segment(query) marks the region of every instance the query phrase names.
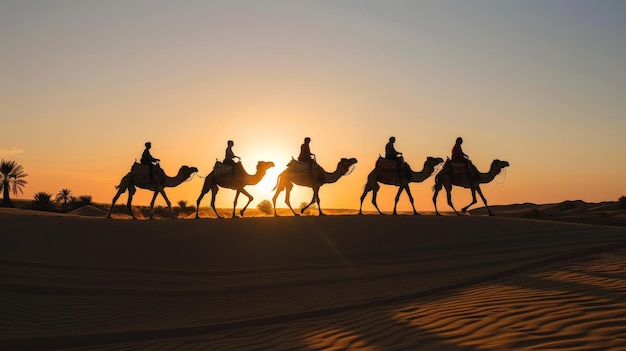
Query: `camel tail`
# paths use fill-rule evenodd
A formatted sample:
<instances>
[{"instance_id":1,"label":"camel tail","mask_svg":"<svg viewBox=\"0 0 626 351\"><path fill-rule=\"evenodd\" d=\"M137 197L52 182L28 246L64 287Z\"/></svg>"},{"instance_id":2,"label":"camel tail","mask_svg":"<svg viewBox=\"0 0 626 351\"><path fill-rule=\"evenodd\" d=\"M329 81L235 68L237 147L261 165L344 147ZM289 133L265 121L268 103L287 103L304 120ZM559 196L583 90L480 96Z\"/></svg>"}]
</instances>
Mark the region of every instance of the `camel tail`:
<instances>
[{"instance_id":1,"label":"camel tail","mask_svg":"<svg viewBox=\"0 0 626 351\"><path fill-rule=\"evenodd\" d=\"M277 181L276 184L272 189L271 191L275 191L277 188L280 182L281 176L282 178L282 173L277 177Z\"/></svg>"},{"instance_id":2,"label":"camel tail","mask_svg":"<svg viewBox=\"0 0 626 351\"><path fill-rule=\"evenodd\" d=\"M433 192L439 190L441 190L442 186L442 185L439 181L438 175L436 175L435 178L435 183L431 189Z\"/></svg>"}]
</instances>

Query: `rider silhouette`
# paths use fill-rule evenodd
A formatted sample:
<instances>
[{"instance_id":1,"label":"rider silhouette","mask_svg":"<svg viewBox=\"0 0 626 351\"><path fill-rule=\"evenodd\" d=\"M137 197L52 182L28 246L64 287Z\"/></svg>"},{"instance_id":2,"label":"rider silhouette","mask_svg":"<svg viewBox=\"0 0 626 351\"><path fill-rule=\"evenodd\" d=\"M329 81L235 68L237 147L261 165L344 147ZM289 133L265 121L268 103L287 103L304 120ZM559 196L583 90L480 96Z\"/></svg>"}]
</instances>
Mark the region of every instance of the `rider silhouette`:
<instances>
[{"instance_id":1,"label":"rider silhouette","mask_svg":"<svg viewBox=\"0 0 626 351\"><path fill-rule=\"evenodd\" d=\"M311 138L307 136L304 140L304 142L301 146L301 148L300 153L298 157L298 161L305 162L309 163L309 176L312 176L312 168L314 161L315 154L311 153L310 149L310 145Z\"/></svg>"},{"instance_id":2,"label":"rider silhouette","mask_svg":"<svg viewBox=\"0 0 626 351\"><path fill-rule=\"evenodd\" d=\"M401 171L402 162L403 160L402 153L397 151L394 146L395 141L397 140L393 136L389 138L389 142L386 144L385 149L385 159L396 161L396 167L397 175L399 178Z\"/></svg>"},{"instance_id":3,"label":"rider silhouette","mask_svg":"<svg viewBox=\"0 0 626 351\"><path fill-rule=\"evenodd\" d=\"M234 146L234 142L232 140L228 140L227 145L227 147L225 151L225 157L222 163L227 165L232 166L231 175L234 175L238 167L236 166L241 166L240 163L239 163L234 160L235 158L240 159L240 157L236 156L233 151L232 148Z\"/></svg>"},{"instance_id":4,"label":"rider silhouette","mask_svg":"<svg viewBox=\"0 0 626 351\"><path fill-rule=\"evenodd\" d=\"M146 142L145 145L145 150L143 151L140 163L144 165L148 165L149 167L149 175L150 181L152 184L154 176L155 163L160 161L160 159L156 158L153 157L150 152L151 146L151 142Z\"/></svg>"},{"instance_id":5,"label":"rider silhouette","mask_svg":"<svg viewBox=\"0 0 626 351\"><path fill-rule=\"evenodd\" d=\"M473 166L470 160L468 155L463 152L461 145L463 143L463 139L459 136L456 140L455 144L452 149L451 156L451 161L455 163L461 163L465 166L468 176L473 177L477 177L477 175L473 168Z\"/></svg>"},{"instance_id":6,"label":"rider silhouette","mask_svg":"<svg viewBox=\"0 0 626 351\"><path fill-rule=\"evenodd\" d=\"M234 158L238 158L240 157L236 156L232 150L233 145L234 147L234 143L232 140L228 140L227 145L228 145L225 151L225 157L223 161L223 163L229 165L234 166L236 162L235 162Z\"/></svg>"}]
</instances>

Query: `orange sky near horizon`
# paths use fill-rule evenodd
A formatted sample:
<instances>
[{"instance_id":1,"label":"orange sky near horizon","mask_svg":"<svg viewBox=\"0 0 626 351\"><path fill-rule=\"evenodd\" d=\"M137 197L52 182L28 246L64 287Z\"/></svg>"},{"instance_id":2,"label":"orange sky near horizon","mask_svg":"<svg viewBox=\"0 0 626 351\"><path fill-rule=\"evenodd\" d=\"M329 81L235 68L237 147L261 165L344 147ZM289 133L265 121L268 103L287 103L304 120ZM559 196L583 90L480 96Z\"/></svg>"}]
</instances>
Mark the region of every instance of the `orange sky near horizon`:
<instances>
[{"instance_id":1,"label":"orange sky near horizon","mask_svg":"<svg viewBox=\"0 0 626 351\"><path fill-rule=\"evenodd\" d=\"M312 138L311 149L324 169L332 171L341 157L358 158L355 172L320 190L322 208L357 208L367 176L391 135L414 170L420 170L427 156L447 158L457 136L464 137L464 150L481 171L486 171L494 158L510 161L511 167L483 189L490 205L531 202L548 203L579 199L590 202L613 201L626 194L624 152L626 69L626 5L607 1L529 2L504 3L489 1L463 3L442 1L402 2L355 1L295 3L288 1L221 3L194 1L153 1L147 10L141 1L95 3L10 1L0 4L0 44L4 49L0 70L4 83L0 88L0 108L4 135L0 140L0 158L19 162L29 175L21 198L30 199L39 191L55 194L62 188L70 188L74 195L91 195L96 203L109 203L121 178L141 155L145 140L153 143L152 153L170 176L183 164L199 168L200 177L209 174L216 159L223 159L227 140L235 140L234 150L251 174L260 160L276 163L259 184L246 188L256 197L251 207L273 196L272 186L306 136ZM204 180L196 177L178 187L166 190L171 201L195 204ZM411 187L418 211L432 211L432 177ZM397 188L383 185L378 198L381 209L390 213ZM311 199L311 189L296 187L290 200L294 206ZM454 188L453 197L457 210L470 202L469 190ZM235 191L220 189L217 206L231 208ZM134 204L148 205L151 193L138 189ZM399 210L410 210L408 198L402 195ZM442 192L438 202L440 210L449 210ZM364 202L364 210L373 210L370 193ZM202 206L209 206L210 194L203 199ZM284 192L276 204L284 207Z\"/></svg>"}]
</instances>

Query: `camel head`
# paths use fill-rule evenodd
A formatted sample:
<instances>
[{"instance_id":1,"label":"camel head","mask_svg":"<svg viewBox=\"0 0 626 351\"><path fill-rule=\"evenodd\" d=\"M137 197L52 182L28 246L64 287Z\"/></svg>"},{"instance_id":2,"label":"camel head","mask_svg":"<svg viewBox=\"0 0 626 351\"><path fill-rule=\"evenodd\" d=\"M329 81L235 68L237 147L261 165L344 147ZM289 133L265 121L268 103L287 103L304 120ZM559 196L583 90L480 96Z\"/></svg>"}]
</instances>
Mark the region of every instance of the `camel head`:
<instances>
[{"instance_id":1,"label":"camel head","mask_svg":"<svg viewBox=\"0 0 626 351\"><path fill-rule=\"evenodd\" d=\"M346 174L352 165L356 164L358 162L356 158L352 158L348 159L349 158L342 158L338 164L337 169L341 170L342 174Z\"/></svg>"},{"instance_id":2,"label":"camel head","mask_svg":"<svg viewBox=\"0 0 626 351\"><path fill-rule=\"evenodd\" d=\"M491 168L492 169L496 171L498 173L504 168L509 166L509 162L501 160L496 159L492 161Z\"/></svg>"},{"instance_id":3,"label":"camel head","mask_svg":"<svg viewBox=\"0 0 626 351\"><path fill-rule=\"evenodd\" d=\"M265 171L270 168L274 167L275 165L273 162L269 161L270 162L263 161L259 161L257 164L257 171L259 170L263 170Z\"/></svg>"},{"instance_id":4,"label":"camel head","mask_svg":"<svg viewBox=\"0 0 626 351\"><path fill-rule=\"evenodd\" d=\"M442 158L438 157L432 157L428 156L426 162L426 164L434 168L436 166L444 162L444 161Z\"/></svg>"},{"instance_id":5,"label":"camel head","mask_svg":"<svg viewBox=\"0 0 626 351\"><path fill-rule=\"evenodd\" d=\"M198 169L195 167L191 167L184 165L180 167L179 174L184 175L186 179L194 173L198 172Z\"/></svg>"}]
</instances>

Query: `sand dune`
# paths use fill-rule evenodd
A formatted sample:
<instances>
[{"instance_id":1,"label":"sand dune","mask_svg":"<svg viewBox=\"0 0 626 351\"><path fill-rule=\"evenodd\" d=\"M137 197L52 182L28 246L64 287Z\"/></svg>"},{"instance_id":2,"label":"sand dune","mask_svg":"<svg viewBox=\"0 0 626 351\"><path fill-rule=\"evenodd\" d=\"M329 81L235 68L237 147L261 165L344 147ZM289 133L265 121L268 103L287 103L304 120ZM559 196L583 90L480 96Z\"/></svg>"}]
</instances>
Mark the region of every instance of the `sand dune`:
<instances>
[{"instance_id":1,"label":"sand dune","mask_svg":"<svg viewBox=\"0 0 626 351\"><path fill-rule=\"evenodd\" d=\"M197 350L334 350L351 349L374 350L507 350L552 349L574 350L621 349L626 348L626 300L626 229L622 228L515 218L475 216L350 216L132 221L70 215L40 215L29 211L0 209L0 220L5 231L0 234L0 310L0 349Z\"/></svg>"}]
</instances>

